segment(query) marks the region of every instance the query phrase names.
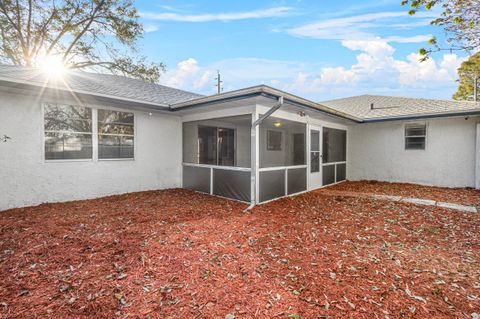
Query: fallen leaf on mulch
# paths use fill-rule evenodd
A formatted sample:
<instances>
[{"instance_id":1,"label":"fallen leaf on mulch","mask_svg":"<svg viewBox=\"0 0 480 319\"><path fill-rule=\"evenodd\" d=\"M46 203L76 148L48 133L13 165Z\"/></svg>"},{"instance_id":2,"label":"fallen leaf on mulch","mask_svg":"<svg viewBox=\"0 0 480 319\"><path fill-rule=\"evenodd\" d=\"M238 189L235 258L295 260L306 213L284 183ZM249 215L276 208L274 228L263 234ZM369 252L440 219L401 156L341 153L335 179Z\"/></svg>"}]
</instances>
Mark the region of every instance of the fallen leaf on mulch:
<instances>
[{"instance_id":1,"label":"fallen leaf on mulch","mask_svg":"<svg viewBox=\"0 0 480 319\"><path fill-rule=\"evenodd\" d=\"M475 318L480 311L480 265L480 227L479 214L461 213L435 207L428 207L362 198L337 198L312 192L258 206L247 215L243 211L247 205L185 190L169 190L127 194L86 201L44 205L6 211L0 214L0 318L52 317L61 318L301 318ZM461 201L479 202L479 193L468 190L429 189L386 185L384 193L402 191L403 196L418 197L429 192L445 201L455 196ZM381 184L360 184L366 187L382 189ZM355 188L345 182L334 187Z\"/></svg>"}]
</instances>

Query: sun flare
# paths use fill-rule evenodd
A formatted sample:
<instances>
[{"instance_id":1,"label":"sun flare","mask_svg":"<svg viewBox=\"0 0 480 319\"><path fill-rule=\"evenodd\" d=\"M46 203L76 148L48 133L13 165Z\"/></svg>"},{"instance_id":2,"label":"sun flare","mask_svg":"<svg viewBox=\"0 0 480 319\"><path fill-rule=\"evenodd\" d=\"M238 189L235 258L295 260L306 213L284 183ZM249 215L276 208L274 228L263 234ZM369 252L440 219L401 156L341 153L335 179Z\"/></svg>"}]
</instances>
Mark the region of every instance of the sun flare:
<instances>
[{"instance_id":1,"label":"sun flare","mask_svg":"<svg viewBox=\"0 0 480 319\"><path fill-rule=\"evenodd\" d=\"M63 62L60 56L56 56L52 55L50 56L46 56L40 59L38 64L41 70L48 75L49 78L61 78L64 74L66 70L66 67Z\"/></svg>"}]
</instances>

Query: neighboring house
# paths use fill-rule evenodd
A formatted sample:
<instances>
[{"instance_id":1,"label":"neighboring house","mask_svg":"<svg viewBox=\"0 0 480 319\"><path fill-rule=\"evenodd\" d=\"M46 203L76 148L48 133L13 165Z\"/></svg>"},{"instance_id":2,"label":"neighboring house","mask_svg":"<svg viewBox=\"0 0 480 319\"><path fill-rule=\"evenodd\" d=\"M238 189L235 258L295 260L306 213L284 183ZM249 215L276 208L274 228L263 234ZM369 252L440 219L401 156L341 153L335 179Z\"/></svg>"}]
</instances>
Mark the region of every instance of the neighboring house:
<instances>
[{"instance_id":1,"label":"neighboring house","mask_svg":"<svg viewBox=\"0 0 480 319\"><path fill-rule=\"evenodd\" d=\"M34 69L0 65L0 133L12 137L7 143L0 144L0 210L42 203L83 199L136 191L182 187L248 202L254 204L336 183L346 179L355 180L363 179L414 183L453 187L480 187L479 144L480 103L373 96L367 95L318 103L263 85L211 96L205 96L123 77L71 71L61 79L54 80Z\"/></svg>"}]
</instances>

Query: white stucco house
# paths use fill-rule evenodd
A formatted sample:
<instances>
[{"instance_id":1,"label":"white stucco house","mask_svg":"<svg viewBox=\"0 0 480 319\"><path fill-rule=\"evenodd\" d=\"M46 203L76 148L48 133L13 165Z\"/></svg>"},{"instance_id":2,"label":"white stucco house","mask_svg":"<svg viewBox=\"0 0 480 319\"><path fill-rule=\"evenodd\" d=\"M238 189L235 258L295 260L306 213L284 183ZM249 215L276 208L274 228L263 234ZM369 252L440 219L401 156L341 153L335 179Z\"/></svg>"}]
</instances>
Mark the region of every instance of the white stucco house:
<instances>
[{"instance_id":1,"label":"white stucco house","mask_svg":"<svg viewBox=\"0 0 480 319\"><path fill-rule=\"evenodd\" d=\"M0 210L43 203L92 198L135 191L182 187L255 204L318 188L345 180L374 180L415 183L451 187L480 187L480 103L374 96L366 95L318 103L263 85L211 96L206 96L118 76L78 72L69 72L59 79L52 79L35 69L0 65L0 136L7 135L12 139L0 144Z\"/></svg>"}]
</instances>

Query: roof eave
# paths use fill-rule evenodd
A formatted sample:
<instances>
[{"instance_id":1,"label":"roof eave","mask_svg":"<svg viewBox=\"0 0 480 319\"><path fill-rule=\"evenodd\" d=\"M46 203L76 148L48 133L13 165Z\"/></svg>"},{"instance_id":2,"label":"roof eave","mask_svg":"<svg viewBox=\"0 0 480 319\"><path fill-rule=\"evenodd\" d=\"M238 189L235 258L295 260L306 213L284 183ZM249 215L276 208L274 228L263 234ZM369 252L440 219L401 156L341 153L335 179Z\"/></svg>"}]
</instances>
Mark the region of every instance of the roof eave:
<instances>
[{"instance_id":1,"label":"roof eave","mask_svg":"<svg viewBox=\"0 0 480 319\"><path fill-rule=\"evenodd\" d=\"M439 118L452 117L467 116L480 115L480 110L466 110L464 111L449 112L435 113L422 114L414 115L406 115L389 117L373 118L368 118L363 120L362 124L374 123L381 122L398 121L426 119L431 118Z\"/></svg>"},{"instance_id":2,"label":"roof eave","mask_svg":"<svg viewBox=\"0 0 480 319\"><path fill-rule=\"evenodd\" d=\"M105 100L120 101L126 103L135 105L140 106L145 109L157 110L164 111L169 111L170 109L168 105L155 103L139 100L126 98L110 95L80 90L54 87L50 85L24 81L16 79L5 77L0 77L0 86L7 87L16 87L20 86L24 88L30 89L51 90L64 93L71 94L76 94L84 96L92 97L99 100Z\"/></svg>"},{"instance_id":3,"label":"roof eave","mask_svg":"<svg viewBox=\"0 0 480 319\"><path fill-rule=\"evenodd\" d=\"M261 96L276 99L283 95L285 102L300 107L301 107L339 117L359 123L363 121L362 119L330 108L323 105L276 89L265 85L259 85L261 86L256 86L211 96L205 97L171 105L172 111L179 111L204 106L217 104L235 100L239 100L257 96Z\"/></svg>"}]
</instances>

